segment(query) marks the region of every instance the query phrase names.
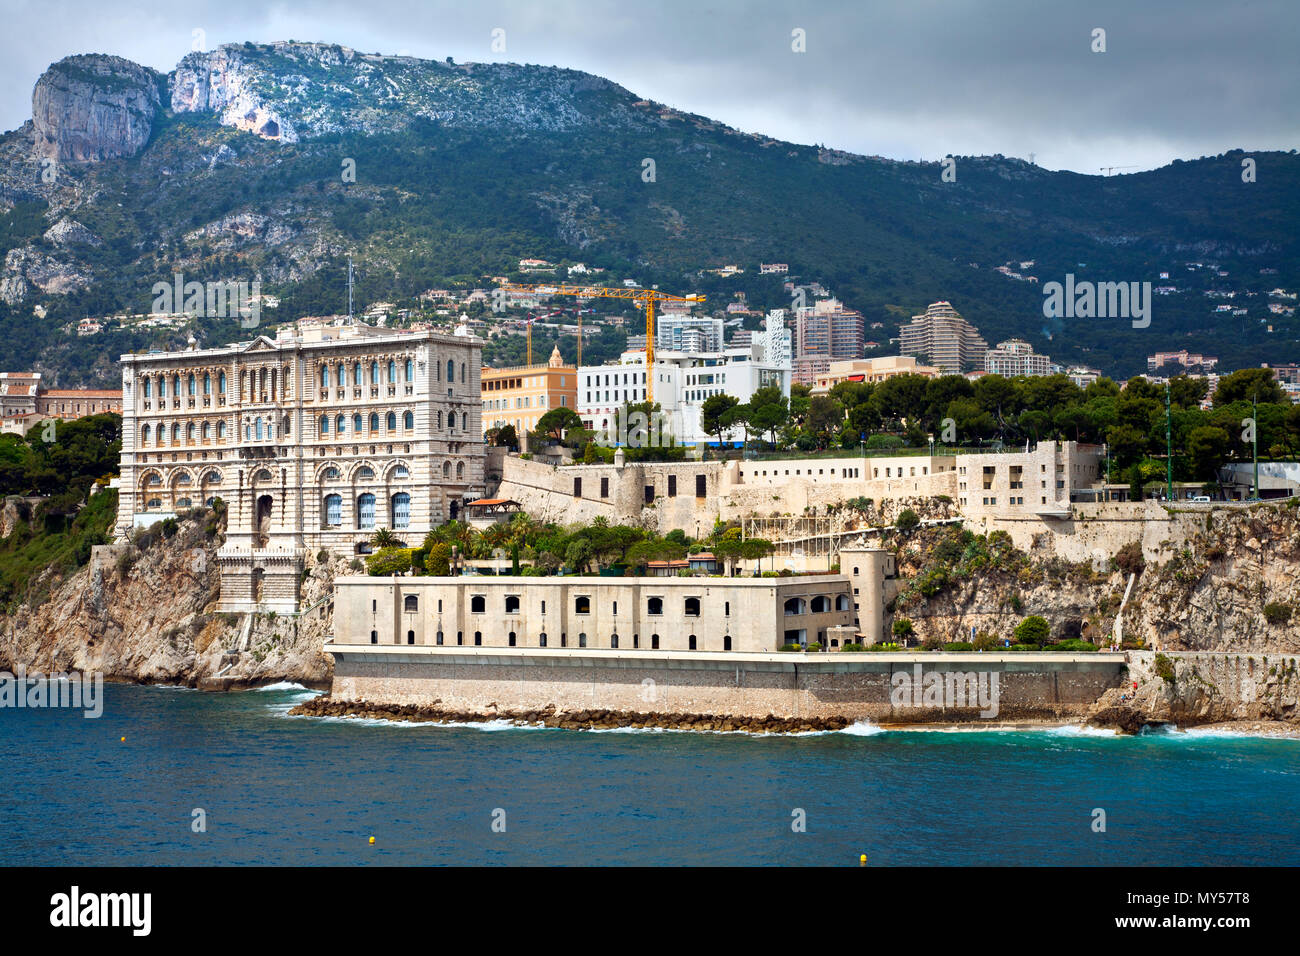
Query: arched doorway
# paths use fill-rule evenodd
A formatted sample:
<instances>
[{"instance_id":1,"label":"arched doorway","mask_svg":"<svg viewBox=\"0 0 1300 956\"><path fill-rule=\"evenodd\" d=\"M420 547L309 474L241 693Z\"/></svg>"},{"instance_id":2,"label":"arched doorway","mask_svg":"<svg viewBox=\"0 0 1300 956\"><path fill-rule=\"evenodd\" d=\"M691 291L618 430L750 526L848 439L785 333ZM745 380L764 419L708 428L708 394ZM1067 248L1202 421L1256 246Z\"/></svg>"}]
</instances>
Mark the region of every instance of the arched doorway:
<instances>
[{"instance_id":1,"label":"arched doorway","mask_svg":"<svg viewBox=\"0 0 1300 956\"><path fill-rule=\"evenodd\" d=\"M457 520L459 513L459 501L453 498L450 502L450 520Z\"/></svg>"},{"instance_id":2,"label":"arched doorway","mask_svg":"<svg viewBox=\"0 0 1300 956\"><path fill-rule=\"evenodd\" d=\"M271 495L262 495L257 498L255 511L254 532L254 547L259 549L267 547L273 506Z\"/></svg>"}]
</instances>

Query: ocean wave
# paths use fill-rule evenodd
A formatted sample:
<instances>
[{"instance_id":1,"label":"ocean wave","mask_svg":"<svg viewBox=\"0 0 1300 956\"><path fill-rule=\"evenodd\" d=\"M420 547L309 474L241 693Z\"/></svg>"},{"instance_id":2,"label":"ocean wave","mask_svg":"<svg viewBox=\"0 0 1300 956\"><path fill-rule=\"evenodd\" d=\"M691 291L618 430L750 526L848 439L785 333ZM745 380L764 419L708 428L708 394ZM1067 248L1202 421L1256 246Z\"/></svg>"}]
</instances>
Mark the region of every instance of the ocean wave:
<instances>
[{"instance_id":1,"label":"ocean wave","mask_svg":"<svg viewBox=\"0 0 1300 956\"><path fill-rule=\"evenodd\" d=\"M298 691L310 691L311 689L300 683L285 681L275 683L254 688L252 690L259 692ZM314 695L318 691L311 691Z\"/></svg>"}]
</instances>

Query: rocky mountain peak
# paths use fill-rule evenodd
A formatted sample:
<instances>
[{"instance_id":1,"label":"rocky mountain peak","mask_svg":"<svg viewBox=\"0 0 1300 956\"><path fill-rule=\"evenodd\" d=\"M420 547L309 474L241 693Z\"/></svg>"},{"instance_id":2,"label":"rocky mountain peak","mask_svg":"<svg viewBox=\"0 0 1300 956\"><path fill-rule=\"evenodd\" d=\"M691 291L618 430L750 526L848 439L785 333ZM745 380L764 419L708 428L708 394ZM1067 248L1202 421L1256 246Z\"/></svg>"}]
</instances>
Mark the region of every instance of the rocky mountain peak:
<instances>
[{"instance_id":1,"label":"rocky mountain peak","mask_svg":"<svg viewBox=\"0 0 1300 956\"><path fill-rule=\"evenodd\" d=\"M52 65L38 80L33 91L33 117L36 157L71 163L96 162L115 157L135 155L148 141L160 102L159 77L154 71L119 57L93 54L68 57Z\"/></svg>"}]
</instances>

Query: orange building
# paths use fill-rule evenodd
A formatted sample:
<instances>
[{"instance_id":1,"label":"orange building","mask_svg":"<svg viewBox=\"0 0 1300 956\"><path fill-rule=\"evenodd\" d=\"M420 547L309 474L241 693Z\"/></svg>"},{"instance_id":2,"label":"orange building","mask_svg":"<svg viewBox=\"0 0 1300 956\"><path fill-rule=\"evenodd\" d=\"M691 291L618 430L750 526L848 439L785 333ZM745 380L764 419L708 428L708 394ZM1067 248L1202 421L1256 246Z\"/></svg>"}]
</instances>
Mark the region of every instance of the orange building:
<instances>
[{"instance_id":1,"label":"orange building","mask_svg":"<svg viewBox=\"0 0 1300 956\"><path fill-rule=\"evenodd\" d=\"M0 432L24 434L44 419L72 420L90 415L111 412L122 413L122 393L120 389L83 389L61 390L45 388L40 372L0 372Z\"/></svg>"},{"instance_id":2,"label":"orange building","mask_svg":"<svg viewBox=\"0 0 1300 956\"><path fill-rule=\"evenodd\" d=\"M504 368L481 368L482 423L485 434L490 429L512 425L522 441L525 435L535 429L538 420L552 408L565 407L577 409L577 373L574 367L564 365L557 346L553 351L547 364Z\"/></svg>"}]
</instances>

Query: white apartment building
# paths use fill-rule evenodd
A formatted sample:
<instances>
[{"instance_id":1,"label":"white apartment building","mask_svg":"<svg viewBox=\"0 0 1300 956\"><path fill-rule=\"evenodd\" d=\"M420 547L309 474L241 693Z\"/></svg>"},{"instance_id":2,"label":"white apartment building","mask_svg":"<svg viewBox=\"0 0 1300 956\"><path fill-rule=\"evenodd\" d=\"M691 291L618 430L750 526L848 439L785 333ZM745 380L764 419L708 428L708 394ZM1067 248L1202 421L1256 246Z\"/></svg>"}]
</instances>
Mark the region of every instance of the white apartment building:
<instances>
[{"instance_id":1,"label":"white apartment building","mask_svg":"<svg viewBox=\"0 0 1300 956\"><path fill-rule=\"evenodd\" d=\"M710 353L655 352L653 400L660 405L665 417L664 428L681 444L696 444L717 439L701 430L701 414L704 401L714 394L729 394L745 404L760 387L777 386L788 397L791 383L791 369L764 361L761 347L733 348ZM645 352L627 350L616 364L578 368L578 412L587 427L599 433L615 428L615 414L624 404L646 401Z\"/></svg>"},{"instance_id":2,"label":"white apartment building","mask_svg":"<svg viewBox=\"0 0 1300 956\"><path fill-rule=\"evenodd\" d=\"M166 352L122 355L123 427L117 536L220 497L229 509L226 542L220 552L223 611L295 611L302 556L307 548L358 554L377 528L389 528L417 544L429 529L459 515L464 501L481 497L484 463L479 382L482 342L462 326L455 335L392 330L344 322L302 327L217 348Z\"/></svg>"},{"instance_id":3,"label":"white apartment building","mask_svg":"<svg viewBox=\"0 0 1300 956\"><path fill-rule=\"evenodd\" d=\"M1035 352L1032 346L1023 340L1013 338L999 343L995 348L987 350L984 354L984 371L988 374L997 374L1005 377L1028 376L1045 376L1050 374L1051 361L1049 356Z\"/></svg>"},{"instance_id":4,"label":"white apartment building","mask_svg":"<svg viewBox=\"0 0 1300 956\"><path fill-rule=\"evenodd\" d=\"M658 317L656 325L655 344L656 351L705 352L720 352L724 347L723 319L685 314L665 314Z\"/></svg>"}]
</instances>

